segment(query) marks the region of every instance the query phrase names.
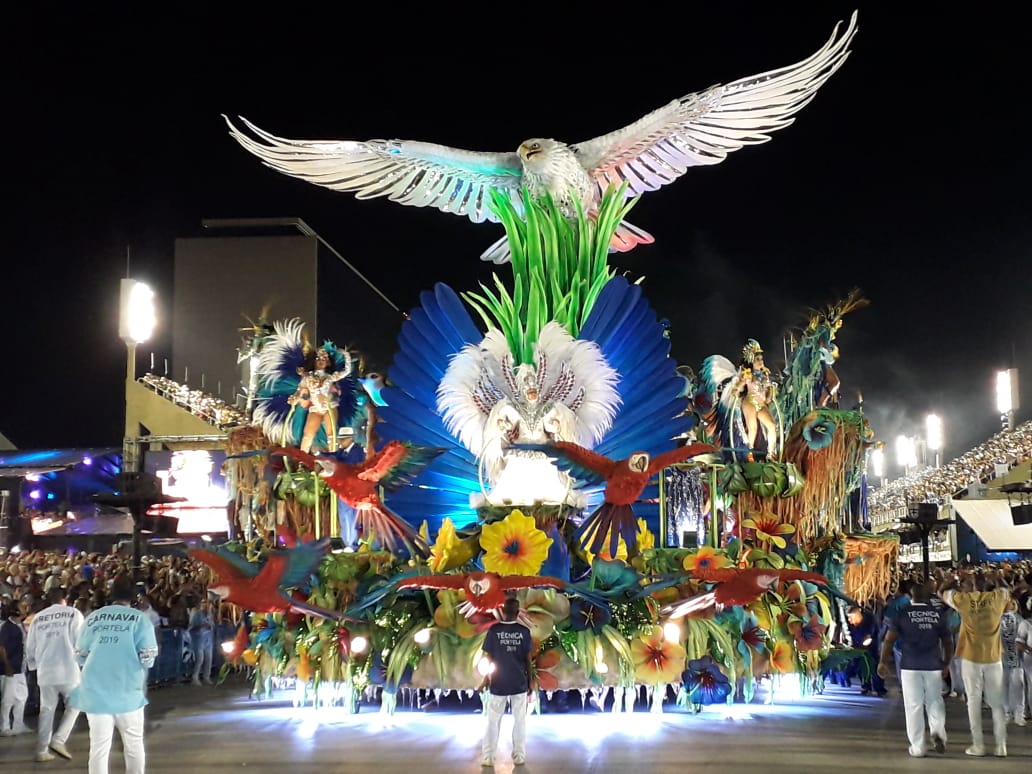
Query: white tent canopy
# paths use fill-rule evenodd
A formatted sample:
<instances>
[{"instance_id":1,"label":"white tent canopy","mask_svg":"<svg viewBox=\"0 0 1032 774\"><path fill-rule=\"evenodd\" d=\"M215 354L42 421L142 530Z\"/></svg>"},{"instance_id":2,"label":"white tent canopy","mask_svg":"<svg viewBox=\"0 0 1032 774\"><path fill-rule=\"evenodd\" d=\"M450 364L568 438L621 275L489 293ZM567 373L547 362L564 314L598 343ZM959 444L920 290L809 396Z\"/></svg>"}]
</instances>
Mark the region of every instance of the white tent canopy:
<instances>
[{"instance_id":1,"label":"white tent canopy","mask_svg":"<svg viewBox=\"0 0 1032 774\"><path fill-rule=\"evenodd\" d=\"M1015 526L1011 514L1010 505L1006 499L993 499L991 500L954 500L952 504L957 513L979 537L990 551L1032 551L1032 524L1028 525Z\"/></svg>"}]
</instances>

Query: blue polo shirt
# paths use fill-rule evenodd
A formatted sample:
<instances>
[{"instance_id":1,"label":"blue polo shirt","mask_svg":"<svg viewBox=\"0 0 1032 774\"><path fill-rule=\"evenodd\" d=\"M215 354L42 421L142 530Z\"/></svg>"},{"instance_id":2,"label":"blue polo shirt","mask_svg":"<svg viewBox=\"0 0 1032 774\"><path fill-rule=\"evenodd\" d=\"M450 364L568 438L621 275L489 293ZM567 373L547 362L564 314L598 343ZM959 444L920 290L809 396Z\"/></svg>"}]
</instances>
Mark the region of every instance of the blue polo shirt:
<instances>
[{"instance_id":1,"label":"blue polo shirt","mask_svg":"<svg viewBox=\"0 0 1032 774\"><path fill-rule=\"evenodd\" d=\"M528 658L531 651L531 631L525 626L515 621L509 622L500 621L492 625L486 633L483 649L495 666L495 670L490 677L490 693L499 696L508 696L529 692L529 676L527 672Z\"/></svg>"},{"instance_id":2,"label":"blue polo shirt","mask_svg":"<svg viewBox=\"0 0 1032 774\"><path fill-rule=\"evenodd\" d=\"M900 608L897 614L890 622L890 631L895 631L902 642L900 665L901 670L940 671L944 666L941 649L952 642L952 635L949 625L948 612L943 606L911 601Z\"/></svg>"}]
</instances>

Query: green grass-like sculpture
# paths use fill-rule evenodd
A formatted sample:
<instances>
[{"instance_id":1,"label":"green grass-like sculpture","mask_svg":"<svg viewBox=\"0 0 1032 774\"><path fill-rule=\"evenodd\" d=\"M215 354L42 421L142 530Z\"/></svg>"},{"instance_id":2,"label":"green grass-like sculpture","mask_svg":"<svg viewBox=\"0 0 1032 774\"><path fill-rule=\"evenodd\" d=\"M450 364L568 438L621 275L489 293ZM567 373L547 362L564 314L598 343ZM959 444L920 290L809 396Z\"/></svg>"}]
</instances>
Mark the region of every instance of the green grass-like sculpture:
<instances>
[{"instance_id":1,"label":"green grass-like sculpture","mask_svg":"<svg viewBox=\"0 0 1032 774\"><path fill-rule=\"evenodd\" d=\"M461 297L477 311L486 326L501 329L518 363L532 362L533 348L544 325L553 320L563 325L572 336L577 336L603 287L616 273L608 264L609 247L615 230L637 200L624 198L625 185L606 190L595 218L588 218L579 205L576 219L565 218L550 196L534 199L523 189L524 217L505 196L492 194L492 209L499 217L508 235L513 275L513 288L511 294L495 273L494 277L495 291L481 283L482 293L464 292Z\"/></svg>"}]
</instances>

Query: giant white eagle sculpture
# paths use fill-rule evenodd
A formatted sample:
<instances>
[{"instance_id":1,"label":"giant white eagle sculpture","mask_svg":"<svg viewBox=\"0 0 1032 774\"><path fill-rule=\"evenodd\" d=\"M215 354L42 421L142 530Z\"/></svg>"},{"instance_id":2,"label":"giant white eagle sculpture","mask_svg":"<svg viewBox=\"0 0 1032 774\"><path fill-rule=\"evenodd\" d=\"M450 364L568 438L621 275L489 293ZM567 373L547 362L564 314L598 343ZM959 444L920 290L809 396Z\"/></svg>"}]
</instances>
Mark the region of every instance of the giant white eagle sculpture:
<instances>
[{"instance_id":1,"label":"giant white eagle sculpture","mask_svg":"<svg viewBox=\"0 0 1032 774\"><path fill-rule=\"evenodd\" d=\"M433 208L467 217L474 222L499 221L488 205L491 190L502 192L522 212L522 188L535 198L549 194L567 216L575 218L578 205L591 217L607 188L627 184L625 196L636 197L677 180L692 166L720 164L734 150L768 141L771 132L788 126L847 59L856 28L856 11L840 36L840 21L825 45L801 62L679 97L619 130L582 142L569 144L550 138L525 139L514 152L479 152L421 141L393 139L318 141L280 138L241 118L247 134L225 116L232 137L271 168L329 189L352 192L360 199L383 197L405 205ZM638 244L654 242L652 235L623 220L614 235L609 249L626 253ZM500 238L480 256L499 265L509 260L507 237Z\"/></svg>"}]
</instances>

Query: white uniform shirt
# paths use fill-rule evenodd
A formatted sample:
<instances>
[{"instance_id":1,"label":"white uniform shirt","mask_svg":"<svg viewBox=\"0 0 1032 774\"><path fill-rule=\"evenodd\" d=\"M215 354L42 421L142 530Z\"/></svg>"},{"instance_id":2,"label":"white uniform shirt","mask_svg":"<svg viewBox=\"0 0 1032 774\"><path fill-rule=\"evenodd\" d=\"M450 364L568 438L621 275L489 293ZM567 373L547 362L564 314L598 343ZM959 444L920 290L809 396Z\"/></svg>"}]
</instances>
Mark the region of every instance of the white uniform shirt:
<instances>
[{"instance_id":1,"label":"white uniform shirt","mask_svg":"<svg viewBox=\"0 0 1032 774\"><path fill-rule=\"evenodd\" d=\"M27 668L37 670L37 683L42 686L50 685L77 686L82 676L75 655L75 646L85 618L79 610L65 605L55 604L44 609L34 616L28 629L25 652Z\"/></svg>"},{"instance_id":2,"label":"white uniform shirt","mask_svg":"<svg viewBox=\"0 0 1032 774\"><path fill-rule=\"evenodd\" d=\"M1032 618L1028 618L1020 621L1017 630L1016 642L1023 644L1029 649L1022 654L1022 663L1026 669L1032 668Z\"/></svg>"}]
</instances>

